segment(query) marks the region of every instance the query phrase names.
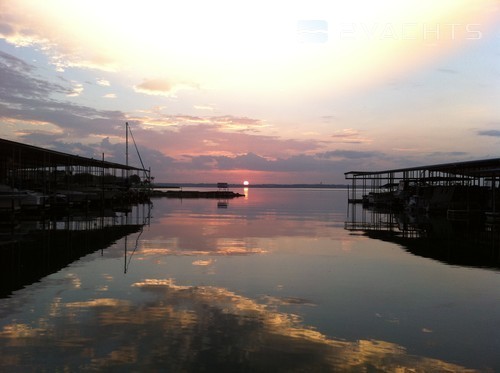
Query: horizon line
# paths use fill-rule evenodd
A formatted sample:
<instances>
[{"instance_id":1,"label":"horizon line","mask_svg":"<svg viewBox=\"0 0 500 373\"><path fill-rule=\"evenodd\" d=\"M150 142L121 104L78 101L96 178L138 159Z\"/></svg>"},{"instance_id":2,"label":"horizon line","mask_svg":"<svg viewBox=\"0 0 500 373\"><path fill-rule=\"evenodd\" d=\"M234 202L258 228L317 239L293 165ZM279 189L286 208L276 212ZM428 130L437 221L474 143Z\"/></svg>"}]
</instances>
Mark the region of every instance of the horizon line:
<instances>
[{"instance_id":1,"label":"horizon line","mask_svg":"<svg viewBox=\"0 0 500 373\"><path fill-rule=\"evenodd\" d=\"M326 187L346 187L350 184L328 183L260 183L245 185L242 183L227 183L228 186L254 187L259 186L303 186ZM151 184L154 186L213 186L217 186L218 182L156 182Z\"/></svg>"}]
</instances>

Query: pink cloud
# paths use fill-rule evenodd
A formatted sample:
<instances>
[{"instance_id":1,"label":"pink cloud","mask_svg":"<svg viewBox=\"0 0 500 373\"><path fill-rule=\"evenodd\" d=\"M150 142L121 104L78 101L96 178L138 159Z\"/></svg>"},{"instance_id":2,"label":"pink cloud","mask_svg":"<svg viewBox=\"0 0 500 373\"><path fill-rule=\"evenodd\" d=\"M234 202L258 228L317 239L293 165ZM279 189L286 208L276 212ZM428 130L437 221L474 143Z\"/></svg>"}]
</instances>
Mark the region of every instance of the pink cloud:
<instances>
[{"instance_id":1,"label":"pink cloud","mask_svg":"<svg viewBox=\"0 0 500 373\"><path fill-rule=\"evenodd\" d=\"M252 152L273 158L285 154L311 152L320 149L324 144L315 140L285 139L275 136L256 134L251 134L243 132L227 132L222 129L226 127L211 123L196 123L189 125L178 125L173 129L165 128L148 131L138 129L136 137L150 146L159 149L164 153L174 156L181 156L185 154L195 155L208 154L232 154L237 155Z\"/></svg>"},{"instance_id":2,"label":"pink cloud","mask_svg":"<svg viewBox=\"0 0 500 373\"><path fill-rule=\"evenodd\" d=\"M155 78L153 79L148 79L137 85L133 88L137 92L142 93L150 95L160 95L170 97L174 96L179 90L186 89L192 89L197 88L197 84L191 83L177 82L169 79L161 78Z\"/></svg>"},{"instance_id":3,"label":"pink cloud","mask_svg":"<svg viewBox=\"0 0 500 373\"><path fill-rule=\"evenodd\" d=\"M372 140L366 137L362 136L360 132L356 130L348 128L349 129L344 129L340 131L338 131L332 135L331 134L331 138L333 138L333 142L342 143L368 143Z\"/></svg>"}]
</instances>

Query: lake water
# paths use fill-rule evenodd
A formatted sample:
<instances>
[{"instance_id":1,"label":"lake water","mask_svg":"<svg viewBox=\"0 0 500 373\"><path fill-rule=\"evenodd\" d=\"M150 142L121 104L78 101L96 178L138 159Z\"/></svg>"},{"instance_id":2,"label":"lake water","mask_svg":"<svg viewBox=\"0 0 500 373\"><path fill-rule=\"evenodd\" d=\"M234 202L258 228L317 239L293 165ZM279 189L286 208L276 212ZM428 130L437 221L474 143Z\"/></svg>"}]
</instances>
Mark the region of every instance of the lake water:
<instances>
[{"instance_id":1,"label":"lake water","mask_svg":"<svg viewBox=\"0 0 500 373\"><path fill-rule=\"evenodd\" d=\"M248 188L244 197L228 200L154 198L151 211L147 206L136 206L132 212L93 219L62 219L48 223L22 222L15 233L19 243L22 231L33 236L28 250L20 243L2 245L4 296L0 301L0 371L147 371L192 372L389 371L500 371L500 244L493 228L483 230L466 223L454 224L441 219L417 221L347 206L347 191L338 189L282 189ZM34 281L19 274L28 273L42 277L31 285L21 283Z\"/></svg>"}]
</instances>

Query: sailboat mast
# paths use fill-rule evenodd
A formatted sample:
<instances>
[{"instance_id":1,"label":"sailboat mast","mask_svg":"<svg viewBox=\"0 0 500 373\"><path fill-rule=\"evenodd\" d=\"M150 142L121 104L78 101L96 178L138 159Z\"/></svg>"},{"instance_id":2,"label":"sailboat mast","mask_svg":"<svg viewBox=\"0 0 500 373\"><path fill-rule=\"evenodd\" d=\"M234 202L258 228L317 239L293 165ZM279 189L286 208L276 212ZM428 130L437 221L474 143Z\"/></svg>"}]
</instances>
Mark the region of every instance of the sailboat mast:
<instances>
[{"instance_id":1,"label":"sailboat mast","mask_svg":"<svg viewBox=\"0 0 500 373\"><path fill-rule=\"evenodd\" d=\"M128 127L129 125L127 121L126 124L126 164L127 168L126 173L126 181L128 184L129 174L128 166L129 164L128 145L128 134L129 130Z\"/></svg>"},{"instance_id":2,"label":"sailboat mast","mask_svg":"<svg viewBox=\"0 0 500 373\"><path fill-rule=\"evenodd\" d=\"M126 166L130 165L129 164L128 161L129 163L128 152L128 131L129 133L128 126L128 122L126 122Z\"/></svg>"}]
</instances>

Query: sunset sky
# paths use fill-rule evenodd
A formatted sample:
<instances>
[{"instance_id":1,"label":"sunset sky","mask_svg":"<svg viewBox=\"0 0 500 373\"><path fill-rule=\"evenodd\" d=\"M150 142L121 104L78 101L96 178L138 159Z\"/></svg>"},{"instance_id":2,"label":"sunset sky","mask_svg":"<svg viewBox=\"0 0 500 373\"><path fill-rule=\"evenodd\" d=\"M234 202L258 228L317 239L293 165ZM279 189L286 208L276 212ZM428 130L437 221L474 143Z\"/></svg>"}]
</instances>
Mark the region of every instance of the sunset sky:
<instances>
[{"instance_id":1,"label":"sunset sky","mask_svg":"<svg viewBox=\"0 0 500 373\"><path fill-rule=\"evenodd\" d=\"M146 167L150 167L157 181L169 182L292 183L344 183L344 172L355 170L379 170L420 165L500 157L500 4L499 0L331 1L260 1L48 0L0 0L0 138L90 157L125 163L125 121L129 123ZM130 163L140 166L135 154Z\"/></svg>"}]
</instances>

